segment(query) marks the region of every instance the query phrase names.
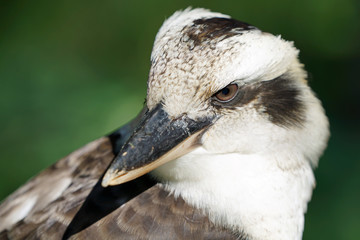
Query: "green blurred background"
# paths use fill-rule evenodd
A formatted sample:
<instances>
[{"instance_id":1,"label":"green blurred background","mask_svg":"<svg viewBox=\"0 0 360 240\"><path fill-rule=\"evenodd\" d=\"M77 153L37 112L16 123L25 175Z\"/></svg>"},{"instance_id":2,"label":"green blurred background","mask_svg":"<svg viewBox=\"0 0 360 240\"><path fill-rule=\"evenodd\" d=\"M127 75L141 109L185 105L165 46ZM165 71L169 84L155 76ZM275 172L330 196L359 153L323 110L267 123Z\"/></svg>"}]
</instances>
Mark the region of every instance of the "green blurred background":
<instances>
[{"instance_id":1,"label":"green blurred background","mask_svg":"<svg viewBox=\"0 0 360 240\"><path fill-rule=\"evenodd\" d=\"M107 1L44 1L0 0L0 126L1 130L0 147L0 199L4 198L31 177L47 166L90 141L106 134L128 121L140 111L146 94L146 81L150 63L149 59L155 35L162 22L176 10L189 6L206 8L228 14L237 19L248 22L266 31L281 35L286 39L295 41L295 45L301 50L300 57L310 74L310 84L322 100L330 119L332 136L327 150L320 162L316 175L318 184L307 212L304 239L360 239L360 132L360 103L358 94L360 87L360 2L353 0L317 0L289 1L281 0L225 1L168 1L164 0L146 1L113 0Z\"/></svg>"}]
</instances>

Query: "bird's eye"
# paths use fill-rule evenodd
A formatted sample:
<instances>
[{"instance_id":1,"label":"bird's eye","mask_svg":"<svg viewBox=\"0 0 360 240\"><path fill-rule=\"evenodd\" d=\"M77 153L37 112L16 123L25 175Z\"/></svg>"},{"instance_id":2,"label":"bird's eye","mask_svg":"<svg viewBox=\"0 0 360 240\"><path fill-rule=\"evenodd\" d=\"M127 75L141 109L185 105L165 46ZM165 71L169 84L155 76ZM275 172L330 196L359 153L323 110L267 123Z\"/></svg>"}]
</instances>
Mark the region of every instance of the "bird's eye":
<instances>
[{"instance_id":1,"label":"bird's eye","mask_svg":"<svg viewBox=\"0 0 360 240\"><path fill-rule=\"evenodd\" d=\"M229 84L229 85L219 91L214 95L217 100L221 102L227 102L233 99L236 95L238 91L238 85L236 84Z\"/></svg>"}]
</instances>

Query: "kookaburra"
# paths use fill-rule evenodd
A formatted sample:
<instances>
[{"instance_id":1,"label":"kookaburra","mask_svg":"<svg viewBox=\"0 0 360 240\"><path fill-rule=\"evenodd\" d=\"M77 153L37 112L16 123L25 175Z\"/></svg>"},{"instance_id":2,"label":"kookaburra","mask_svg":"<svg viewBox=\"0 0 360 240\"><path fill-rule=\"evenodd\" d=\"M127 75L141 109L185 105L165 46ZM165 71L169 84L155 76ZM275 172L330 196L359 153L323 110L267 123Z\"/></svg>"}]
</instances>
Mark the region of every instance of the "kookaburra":
<instances>
[{"instance_id":1,"label":"kookaburra","mask_svg":"<svg viewBox=\"0 0 360 240\"><path fill-rule=\"evenodd\" d=\"M298 59L298 51L292 43L243 22L235 20L226 15L202 9L188 9L177 12L164 22L156 37L151 57L151 65L146 102L143 110L136 119L108 136L99 139L74 152L41 173L4 200L0 208L0 239L59 239L63 238L110 239L222 239L278 240L301 239L304 226L304 216L315 185L313 170L326 146L329 133L328 122L321 104L307 84L307 75Z\"/></svg>"}]
</instances>

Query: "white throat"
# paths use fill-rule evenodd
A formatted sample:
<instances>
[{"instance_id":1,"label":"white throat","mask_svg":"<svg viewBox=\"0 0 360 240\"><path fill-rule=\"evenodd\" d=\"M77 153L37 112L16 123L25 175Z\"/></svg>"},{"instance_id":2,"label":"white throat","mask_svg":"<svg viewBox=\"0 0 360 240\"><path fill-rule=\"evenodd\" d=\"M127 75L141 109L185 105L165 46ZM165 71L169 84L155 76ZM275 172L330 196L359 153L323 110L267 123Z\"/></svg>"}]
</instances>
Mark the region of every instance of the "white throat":
<instances>
[{"instance_id":1,"label":"white throat","mask_svg":"<svg viewBox=\"0 0 360 240\"><path fill-rule=\"evenodd\" d=\"M203 209L214 223L227 227L240 234L244 233L254 240L267 239L282 240L301 239L304 225L304 216L315 182L312 170L308 161L304 161L294 169L281 169L277 163L279 156L252 154L240 154L236 153L220 154L210 153L202 147L174 161L168 163L153 171L153 175L161 179L165 184L165 188L177 196L181 196L189 204L197 208Z\"/></svg>"}]
</instances>

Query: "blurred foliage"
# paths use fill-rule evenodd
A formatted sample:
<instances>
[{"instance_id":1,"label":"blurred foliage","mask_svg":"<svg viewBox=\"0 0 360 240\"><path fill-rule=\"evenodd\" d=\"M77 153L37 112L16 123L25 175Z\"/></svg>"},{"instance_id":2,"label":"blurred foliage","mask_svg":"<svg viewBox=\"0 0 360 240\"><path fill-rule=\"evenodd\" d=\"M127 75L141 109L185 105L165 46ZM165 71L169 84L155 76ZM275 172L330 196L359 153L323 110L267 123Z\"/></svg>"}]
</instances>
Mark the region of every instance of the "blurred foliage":
<instances>
[{"instance_id":1,"label":"blurred foliage","mask_svg":"<svg viewBox=\"0 0 360 240\"><path fill-rule=\"evenodd\" d=\"M0 199L4 198L31 177L55 161L92 140L112 131L133 117L141 109L146 93L146 81L150 63L149 59L154 37L162 22L176 10L190 6L201 7L228 14L237 19L249 22L265 31L281 35L286 39L295 41L295 45L301 50L300 57L310 74L310 84L323 102L331 122L332 136L327 150L316 173L318 185L315 191L306 216L304 239L360 239L360 154L359 95L360 83L358 73L360 66L360 2L355 0L318 0L288 1L284 0L222 1L188 1L184 0L168 1L163 0L139 1L110 0L106 1L50 1L0 0L0 126L1 130L0 147Z\"/></svg>"}]
</instances>

